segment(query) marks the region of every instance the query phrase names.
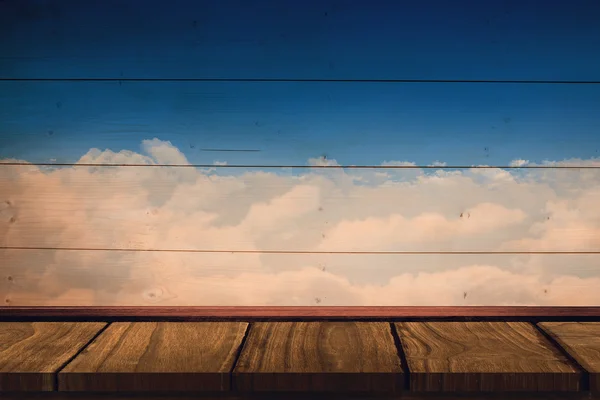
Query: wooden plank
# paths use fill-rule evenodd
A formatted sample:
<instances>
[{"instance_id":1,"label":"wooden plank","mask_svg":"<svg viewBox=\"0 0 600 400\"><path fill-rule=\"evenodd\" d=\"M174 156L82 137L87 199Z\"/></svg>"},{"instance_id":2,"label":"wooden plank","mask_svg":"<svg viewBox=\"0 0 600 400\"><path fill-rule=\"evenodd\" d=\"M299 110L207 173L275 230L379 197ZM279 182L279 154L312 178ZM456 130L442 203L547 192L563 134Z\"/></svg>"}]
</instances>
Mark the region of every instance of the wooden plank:
<instances>
[{"instance_id":1,"label":"wooden plank","mask_svg":"<svg viewBox=\"0 0 600 400\"><path fill-rule=\"evenodd\" d=\"M248 325L244 322L206 322L202 323L186 322L121 322L113 324L84 351L63 369L58 375L58 390L63 391L201 391L226 391L230 389L230 372Z\"/></svg>"},{"instance_id":2,"label":"wooden plank","mask_svg":"<svg viewBox=\"0 0 600 400\"><path fill-rule=\"evenodd\" d=\"M259 322L252 325L245 345L233 373L233 378L236 389L243 392L276 391L314 391L397 392L403 389L403 372L391 332L389 323L379 322L365 323L357 322Z\"/></svg>"},{"instance_id":3,"label":"wooden plank","mask_svg":"<svg viewBox=\"0 0 600 400\"><path fill-rule=\"evenodd\" d=\"M0 35L11 39L0 42L0 77L75 77L160 78L164 77L219 78L327 78L350 79L362 78L397 79L405 78L454 79L598 79L600 60L594 56L597 46L599 12L593 1L549 2L541 9L536 1L449 1L432 0L401 2L378 0L366 2L308 0L304 1L177 0L172 5L164 1L110 0L85 4L77 0L21 0L0 2Z\"/></svg>"},{"instance_id":4,"label":"wooden plank","mask_svg":"<svg viewBox=\"0 0 600 400\"><path fill-rule=\"evenodd\" d=\"M581 390L582 373L531 324L523 322L405 322L395 324L407 360L410 373L410 390L417 392L529 391L574 391Z\"/></svg>"},{"instance_id":5,"label":"wooden plank","mask_svg":"<svg viewBox=\"0 0 600 400\"><path fill-rule=\"evenodd\" d=\"M208 313L228 317L231 308L218 311L220 307L267 307L265 316L301 317L315 313L348 318L354 316L498 316L543 316L572 317L597 315L597 309L571 308L584 304L600 304L600 293L596 290L600 268L598 255L539 255L529 257L545 270L571 277L549 283L540 278L506 271L514 260L522 260L526 255L430 255L283 254L197 253L111 251L0 250L0 303L10 307L5 315L9 316L13 307L66 306L65 317L71 316L68 306L115 307L105 316L136 315L137 311L127 311L127 307L151 306L170 307L192 306L201 307L198 311L182 312L182 316L203 316L202 307L208 307ZM204 247L211 244L226 245L227 235L209 236L210 230L204 234L182 220L175 225L165 220L166 226L172 226L174 232L187 226L191 235L171 242L178 246L178 240ZM100 230L90 230L90 225L78 224L64 224L60 234L72 236L75 241L84 236L95 242ZM527 295L521 299L522 304L546 306L535 312L526 308L508 309L508 299L526 291ZM127 230L121 230L116 223L111 231L102 231L126 240ZM243 311L244 315L264 315L260 308L255 311ZM157 228L152 234L160 245L164 244ZM347 279L355 284L340 286L340 279ZM103 308L91 312L102 320ZM469 268L476 262L490 267L482 268ZM377 297L368 285L378 285ZM471 273L481 276L481 281L470 279ZM417 308L394 308L393 303ZM290 227L299 237L303 229ZM49 232L59 233L48 222ZM171 312L165 309L156 316L167 315ZM307 306L320 307L315 311L308 311ZM42 238L34 229L31 237ZM478 308L481 303L492 308ZM341 307L357 307L346 311ZM297 243L279 243L292 246ZM278 238L272 243L278 245Z\"/></svg>"},{"instance_id":6,"label":"wooden plank","mask_svg":"<svg viewBox=\"0 0 600 400\"><path fill-rule=\"evenodd\" d=\"M600 322L543 322L537 324L541 328L566 350L589 374L589 386L591 391L600 391Z\"/></svg>"},{"instance_id":7,"label":"wooden plank","mask_svg":"<svg viewBox=\"0 0 600 400\"><path fill-rule=\"evenodd\" d=\"M155 392L144 393L142 398L139 393L106 393L56 392L36 393L9 393L3 394L3 400L138 400L142 399L167 400L437 400L507 400L506 394L498 393L466 394L454 394L448 393L437 395L429 393L417 393L405 392L393 394L369 393L335 393L331 392L317 393L313 392L227 393L212 394L202 393L182 393L174 394ZM600 400L600 394L585 392L573 392L571 393L510 393L510 400Z\"/></svg>"},{"instance_id":8,"label":"wooden plank","mask_svg":"<svg viewBox=\"0 0 600 400\"><path fill-rule=\"evenodd\" d=\"M600 319L600 307L589 306L579 307L564 307L554 306L550 307L530 306L461 306L457 307L443 306L357 306L353 307L329 306L224 306L220 307L200 306L146 306L142 307L122 306L47 306L38 307L12 306L10 307L0 307L0 320L23 318L36 319L83 319L92 320L101 318L107 321L117 319L126 319L133 320L142 318L159 321L170 320L236 320L243 319L249 321L264 319L285 319L289 320L302 319L374 320L378 319L387 320L395 318L413 319L456 318L508 320L512 321L520 319L554 321L570 321Z\"/></svg>"},{"instance_id":9,"label":"wooden plank","mask_svg":"<svg viewBox=\"0 0 600 400\"><path fill-rule=\"evenodd\" d=\"M447 186L420 184L415 180L423 171L399 170L385 172L388 185L378 183L369 189L358 183L341 187L340 178L361 178L361 172L332 170L299 172L293 176L284 168L258 173L252 170L215 172L204 169L161 167L60 168L49 170L38 166L0 166L0 188L7 193L5 204L1 204L0 234L4 233L2 246L55 248L142 249L150 248L231 251L283 251L352 252L352 259L371 248L380 252L464 251L469 252L495 251L502 245L504 251L528 251L527 246L507 245L527 236L534 223L547 222L548 216L533 208L537 205L541 207L556 196L552 191L540 191L535 201L527 191L511 198L498 200L497 186L487 187L466 183L464 187L477 192L473 200L464 199L464 193L458 190L448 193ZM556 228L556 232L564 237L566 244L556 243L551 251L597 251L593 240L597 234L592 228ZM258 249L257 236L248 233L250 224L256 232L268 234L275 219L261 216L264 209L280 213L278 230L295 235L292 241L286 234L272 237ZM548 184L565 185L567 180L583 183L600 179L600 169L585 171L585 178L575 169L562 171L562 177L547 180ZM379 245L361 230L371 223L389 227L390 233L377 236L386 245ZM440 229L435 240L427 240L428 230L408 234L414 228L428 223ZM176 226L181 230L204 225L194 236L180 237L171 218L183 219ZM173 236L169 246L156 239L160 234ZM482 254L481 264L495 263L494 256ZM445 260L449 267L463 266L465 257L458 256L458 264ZM167 198L182 208L174 209L158 200ZM600 192L589 193L589 201L600 201ZM475 179L476 172L463 171L466 180ZM198 204L188 202L189 196L197 194ZM506 184L506 190L517 191L517 185ZM518 208L523 197L530 204ZM222 224L232 225L229 229L219 230ZM220 214L209 220L204 214ZM398 242L393 242L388 235L398 236ZM595 257L590 265L597 266ZM348 230L357 231L350 236Z\"/></svg>"},{"instance_id":10,"label":"wooden plank","mask_svg":"<svg viewBox=\"0 0 600 400\"><path fill-rule=\"evenodd\" d=\"M212 394L200 393L182 393L174 394L155 392L144 393L142 398L139 393L130 394L124 393L91 393L69 392L46 392L44 393L9 393L3 394L3 400L138 400L142 399L167 400L437 400L507 400L506 394L498 393L470 394L451 394L447 393L438 395L405 392L393 394L367 393L362 394L350 393L331 393L295 392L229 393ZM510 393L510 400L600 400L600 395L587 392L573 392L571 393L546 393L542 394L532 393Z\"/></svg>"},{"instance_id":11,"label":"wooden plank","mask_svg":"<svg viewBox=\"0 0 600 400\"><path fill-rule=\"evenodd\" d=\"M518 156L534 162L562 160L572 153L584 159L596 156L595 150L600 148L600 139L595 133L600 125L600 119L595 112L600 101L600 85L527 85L413 83L409 84L305 82L100 82L48 82L0 81L0 158L17 158L32 162L76 162L92 148L138 151L143 140L159 139L168 140L192 163L211 164L215 161L246 165L306 165L308 160L325 155L343 165L379 165L385 161L407 161L425 165L438 161L453 165L505 165ZM146 163L144 157L123 154L101 157L95 162ZM173 152L155 154L164 164L175 164L182 159L169 157ZM517 153L514 145L523 142Z\"/></svg>"},{"instance_id":12,"label":"wooden plank","mask_svg":"<svg viewBox=\"0 0 600 400\"><path fill-rule=\"evenodd\" d=\"M0 322L0 391L50 391L55 390L54 378L57 371L83 348L106 324L102 322Z\"/></svg>"}]
</instances>

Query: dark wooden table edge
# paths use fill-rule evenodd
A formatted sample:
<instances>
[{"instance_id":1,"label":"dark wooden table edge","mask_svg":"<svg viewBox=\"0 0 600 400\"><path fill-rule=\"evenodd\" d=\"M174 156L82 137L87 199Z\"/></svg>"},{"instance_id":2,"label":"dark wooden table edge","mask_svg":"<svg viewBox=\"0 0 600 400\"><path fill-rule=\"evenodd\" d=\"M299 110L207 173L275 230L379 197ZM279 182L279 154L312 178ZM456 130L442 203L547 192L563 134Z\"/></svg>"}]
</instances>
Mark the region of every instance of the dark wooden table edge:
<instances>
[{"instance_id":1,"label":"dark wooden table edge","mask_svg":"<svg viewBox=\"0 0 600 400\"><path fill-rule=\"evenodd\" d=\"M600 306L582 306L578 307L556 306L397 306L344 307L340 306L327 307L311 306L300 307L284 306L229 306L217 307L195 306L41 306L37 307L17 306L1 306L0 311L0 321L16 320L31 321L57 320L86 321L226 321L273 321L284 320L288 321L331 320L380 321L390 322L415 320L442 321L447 320L464 321L479 320L502 321L600 321Z\"/></svg>"},{"instance_id":2,"label":"dark wooden table edge","mask_svg":"<svg viewBox=\"0 0 600 400\"><path fill-rule=\"evenodd\" d=\"M377 399L381 400L390 399L419 400L434 399L457 400L461 399L484 400L504 400L508 399L523 400L557 400L561 399L570 400L600 400L600 393L590 392L498 392L476 393L472 392L464 393L434 393L402 392L394 394L380 393L382 394L362 393L312 392L303 393L299 392L280 392L236 393L232 392L220 393L193 392L86 392L2 392L2 400L88 400L95 399L118 400L145 399L168 400L176 399L181 400L203 399L242 400L268 400L285 399L296 400L313 399L317 400L342 399Z\"/></svg>"}]
</instances>

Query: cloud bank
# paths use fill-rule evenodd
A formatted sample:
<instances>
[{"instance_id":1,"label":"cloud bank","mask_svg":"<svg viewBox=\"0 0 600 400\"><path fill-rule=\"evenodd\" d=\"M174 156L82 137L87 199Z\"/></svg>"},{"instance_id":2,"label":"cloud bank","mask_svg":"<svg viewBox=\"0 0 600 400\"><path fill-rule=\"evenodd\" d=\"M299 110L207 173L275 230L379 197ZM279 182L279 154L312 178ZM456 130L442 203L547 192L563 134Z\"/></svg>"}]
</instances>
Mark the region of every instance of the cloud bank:
<instances>
[{"instance_id":1,"label":"cloud bank","mask_svg":"<svg viewBox=\"0 0 600 400\"><path fill-rule=\"evenodd\" d=\"M264 250L322 251L598 251L600 247L600 169L538 169L516 170L488 169L449 170L393 169L304 169L242 170L218 167L226 162L216 161L212 169L153 167L71 167L5 166L0 169L0 246L132 249L186 249L223 251L215 253L35 250L0 250L0 297L5 305L479 305L600 305L600 255L552 255L510 254L495 255L294 254L264 254ZM78 163L190 164L183 153L168 142L156 139L143 141L140 152L91 149ZM600 159L545 162L549 165L600 166ZM308 165L337 165L335 160L317 158L308 160ZM386 161L381 165L412 165L405 161ZM526 160L512 160L514 166L535 165ZM238 253L231 250L244 250L256 253Z\"/></svg>"}]
</instances>

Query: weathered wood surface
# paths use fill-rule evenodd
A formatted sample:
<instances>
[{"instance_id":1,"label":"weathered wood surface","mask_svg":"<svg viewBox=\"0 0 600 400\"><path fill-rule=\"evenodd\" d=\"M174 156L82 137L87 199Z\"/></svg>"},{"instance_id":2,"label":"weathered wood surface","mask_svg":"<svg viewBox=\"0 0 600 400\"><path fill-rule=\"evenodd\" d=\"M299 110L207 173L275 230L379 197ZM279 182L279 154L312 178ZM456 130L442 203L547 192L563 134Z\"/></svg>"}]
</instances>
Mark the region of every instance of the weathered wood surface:
<instances>
[{"instance_id":1,"label":"weathered wood surface","mask_svg":"<svg viewBox=\"0 0 600 400\"><path fill-rule=\"evenodd\" d=\"M591 391L600 392L600 322L542 322L537 325L548 334L574 358L586 371L589 375L589 387Z\"/></svg>"},{"instance_id":2,"label":"weathered wood surface","mask_svg":"<svg viewBox=\"0 0 600 400\"><path fill-rule=\"evenodd\" d=\"M600 307L585 306L576 307L498 306L372 306L368 307L362 306L351 307L329 306L229 306L217 307L205 306L146 306L142 307L122 306L49 306L45 307L9 306L0 306L0 320L15 320L20 318L37 319L48 319L99 320L110 321L119 320L134 321L142 319L153 321L191 320L195 319L260 321L281 319L289 321L302 320L329 320L333 319L358 321L365 320L419 319L424 320L447 319L451 320L470 319L474 321L490 319L505 321L525 320L530 321L596 321L600 320Z\"/></svg>"},{"instance_id":3,"label":"weathered wood surface","mask_svg":"<svg viewBox=\"0 0 600 400\"><path fill-rule=\"evenodd\" d=\"M30 322L0 323L0 388L3 392L60 390L67 393L56 399L85 398L81 392L109 392L127 399L128 393L141 392L154 396L161 392L198 393L201 399L221 391L217 397L247 398L259 393L276 398L275 392L298 397L300 392L312 392L318 397L326 393L371 393L388 397L417 399L421 395L448 397L456 392L466 394L471 398L494 398L495 392L522 393L515 398L536 398L538 392L556 397L558 391L568 398L576 398L575 392L589 389L597 393L598 323L544 322L539 324L563 349L555 346L531 324L519 322L399 322L393 324L401 342L396 344L391 324L383 322L255 322L249 331L247 322L116 322L103 331L104 323ZM567 351L589 374L591 381L589 387L583 380L588 374L564 356ZM401 347L409 370L403 369L396 345ZM411 395L400 395L407 382L410 386ZM487 393L477 397L478 391Z\"/></svg>"},{"instance_id":4,"label":"weathered wood surface","mask_svg":"<svg viewBox=\"0 0 600 400\"><path fill-rule=\"evenodd\" d=\"M535 144L536 152L558 162L568 150L576 154L595 156L594 150L600 148L600 138L594 134L599 122L593 115L600 100L598 85L513 85L454 83L411 83L407 84L306 82L76 82L0 81L0 159L17 157L30 162L74 163L86 154L90 148L139 151L142 141L156 138L169 141L194 164L213 164L216 160L233 165L305 165L307 160L325 155L343 165L378 165L385 161L417 161L426 153L428 163L438 160L451 165L486 165L511 162L515 144L525 138ZM87 157L89 161L133 164L146 161L140 156L119 156ZM177 164L177 160L163 156L160 160L167 164Z\"/></svg>"},{"instance_id":5,"label":"weathered wood surface","mask_svg":"<svg viewBox=\"0 0 600 400\"><path fill-rule=\"evenodd\" d=\"M362 1L302 1L176 0L171 6L163 1L115 0L87 3L76 0L0 1L0 34L11 39L0 42L0 77L17 78L106 78L153 78L176 77L205 78L283 78L392 79L396 78L439 79L571 79L584 80L598 78L600 59L588 56L585 62L564 62L565 57L576 59L583 54L594 55L597 48L597 29L598 8L589 6L594 1L550 2L540 9L534 1L459 1L450 3L443 1L398 2L382 0ZM522 32L532 32L525 41Z\"/></svg>"},{"instance_id":6,"label":"weathered wood surface","mask_svg":"<svg viewBox=\"0 0 600 400\"><path fill-rule=\"evenodd\" d=\"M242 392L277 391L292 391L383 392L400 392L404 385L404 374L391 331L389 323L375 322L371 323L351 322L275 322L273 323L254 323L250 330L244 347L233 372L233 378L236 389Z\"/></svg>"},{"instance_id":7,"label":"weathered wood surface","mask_svg":"<svg viewBox=\"0 0 600 400\"><path fill-rule=\"evenodd\" d=\"M63 391L204 391L213 392L230 390L230 373L248 325L243 322L168 323L156 322L123 322L113 324L87 348L58 374L58 390Z\"/></svg>"},{"instance_id":8,"label":"weathered wood surface","mask_svg":"<svg viewBox=\"0 0 600 400\"><path fill-rule=\"evenodd\" d=\"M144 400L148 399L161 400L509 400L600 400L600 395L589 393L546 393L542 394L522 393L500 394L496 393L474 394L463 393L459 394L429 394L405 392L387 395L385 394L327 393L276 392L268 393L226 393L220 394L192 393L170 394L144 392L143 397L139 394L111 393L46 392L42 394L38 393L9 393L3 394L2 400Z\"/></svg>"},{"instance_id":9,"label":"weathered wood surface","mask_svg":"<svg viewBox=\"0 0 600 400\"><path fill-rule=\"evenodd\" d=\"M410 374L410 390L418 392L525 391L580 391L583 375L579 370L531 324L520 322L405 322L395 324L407 361Z\"/></svg>"},{"instance_id":10,"label":"weathered wood surface","mask_svg":"<svg viewBox=\"0 0 600 400\"><path fill-rule=\"evenodd\" d=\"M277 252L349 252L348 257L358 260L362 252L445 252L528 251L529 247L504 242L507 228L515 239L526 237L532 225L524 222L527 217L544 224L549 216L540 212L529 215L519 207L519 195L499 205L497 186L484 187L470 186L472 199L466 199L463 192L449 192L445 185L421 184L412 180L421 173L410 170L386 170L386 179L408 183L370 188L356 184L347 187L351 195L343 193L335 186L339 179L369 177L372 172L328 170L304 172L293 177L285 167L262 172L254 168L222 172L225 176L203 169L176 167L102 167L48 168L26 165L0 166L0 245L9 247L107 249L157 249L222 251L272 252L271 258L278 256ZM566 239L548 249L555 252L594 252L595 230L560 227L555 230ZM378 237L388 245L377 246L369 242L369 238L355 231L369 226L349 217L382 221L384 215L399 216L389 223L398 241L391 241L383 232ZM429 231L409 232L419 221L439 228L439 241L425 241ZM537 199L532 200L529 192L521 194L541 207L557 195L553 191L540 192ZM502 255L478 254L478 263L489 265L507 260ZM473 259L473 255L464 254L445 261L448 266L463 265ZM229 230L195 217L194 212L200 215L213 214L220 224L228 224ZM581 171L572 169L559 172L564 179L579 179ZM600 169L584 171L590 183L600 181ZM402 260L408 265L419 259L425 263L418 272L426 271L429 263L423 255L413 254L414 260ZM398 261L395 254L381 254L378 264ZM293 226L289 224L288 208L305 218L293 219ZM588 263L582 262L580 267L576 262L571 271L584 268L590 273ZM267 236L267 228L284 232L279 236ZM591 193L588 201L600 201L600 193ZM266 238L246 233L252 227ZM513 185L505 184L506 190L519 190ZM545 257L553 260L561 254L552 254ZM162 232L169 240L158 240ZM160 204L169 198L173 205ZM277 216L262 215L269 210ZM591 258L596 254L576 256ZM193 235L181 234L193 230ZM201 261L202 254L193 257Z\"/></svg>"},{"instance_id":11,"label":"weathered wood surface","mask_svg":"<svg viewBox=\"0 0 600 400\"><path fill-rule=\"evenodd\" d=\"M81 305L90 306L146 305L249 306L273 305L284 306L495 305L509 304L518 293L518 301L529 304L570 306L598 304L599 254L425 254L443 251L593 251L597 230L580 218L582 225L552 221L542 207L557 194L547 191L510 194L501 205L493 202L498 195L497 186L468 184L469 197L461 189L448 194L445 185L397 184L373 188L354 185L349 196L342 193L349 186L336 184L336 171L318 172L305 180L258 173L249 178L208 176L187 168L147 168L127 167L100 169L80 167L51 172L28 172L32 167L1 166L0 177L0 246L23 247L19 250L0 249L0 303L11 306ZM566 278L550 281L532 273L522 275L514 263ZM531 239L531 228L547 226L545 239ZM600 191L585 196L590 209L600 201ZM600 175L600 169L581 172L591 177L589 185ZM370 292L370 284L383 287L376 297ZM560 171L561 176L579 176L576 170ZM507 193L524 185L507 183ZM480 273L482 282L469 278ZM338 285L339 278L353 283ZM59 249L80 248L77 252ZM522 207L524 198L531 202Z\"/></svg>"},{"instance_id":12,"label":"weathered wood surface","mask_svg":"<svg viewBox=\"0 0 600 400\"><path fill-rule=\"evenodd\" d=\"M82 349L107 324L102 322L0 322L0 391L50 391L55 390L55 378L57 371Z\"/></svg>"},{"instance_id":13,"label":"weathered wood surface","mask_svg":"<svg viewBox=\"0 0 600 400\"><path fill-rule=\"evenodd\" d=\"M173 394L157 393L130 394L126 393L88 393L66 392L47 392L45 393L9 393L3 394L2 400L144 400L148 399L161 400L509 400L600 400L600 395L591 393L546 393L542 394L520 393L501 394L497 393L473 394L464 393L458 394L440 394L403 392L394 394L387 394L323 393L278 392L264 393L230 393L208 394L202 392Z\"/></svg>"},{"instance_id":14,"label":"weathered wood surface","mask_svg":"<svg viewBox=\"0 0 600 400\"><path fill-rule=\"evenodd\" d=\"M535 1L419 1L407 2L297 1L179 0L174 7L162 0L109 0L88 4L78 0L7 0L0 5L0 157L36 162L71 163L81 159L102 163L219 163L218 173L223 175L224 164L279 165L338 162L344 165L377 165L387 162L447 163L464 165L586 158L599 154L598 85L548 84L557 80L598 80L600 59L596 56L599 8L587 0L546 4L541 10ZM397 192L385 181L372 196L364 186L347 190L351 174L296 187L277 179L258 187L245 178L215 188L193 176L193 169L158 171L175 179L160 180L146 168L129 168L81 178L82 168L69 169L67 176L31 174L2 165L0 189L0 246L93 246L114 248L212 249L341 250L384 247L388 249L510 249L590 250L598 235L589 223L595 219L564 209L561 216L548 216L549 199L559 199L551 189L524 191L527 186L498 187L494 194L471 182L450 194L442 184L422 194ZM561 275L549 289L542 278L527 280L513 272L525 270L512 259L474 256L430 257L378 256L377 260L355 256L190 256L172 253L56 252L52 249L42 252L0 252L0 302L9 305L123 305L388 305L392 304L431 305L505 304L518 297L522 304L557 305L598 304L598 263L587 257L552 257L527 266L530 271ZM598 202L598 194L590 192L581 199L561 199L586 211ZM162 146L134 154L142 141L158 138ZM365 304L377 285L386 286L376 304ZM537 84L475 82L468 80L535 80ZM498 206L485 205L499 193L512 197ZM514 178L500 170L493 186ZM483 271L488 287L470 278ZM506 280L492 291L497 276ZM547 232L546 242L537 242L541 232ZM404 276L395 275L401 262Z\"/></svg>"}]
</instances>

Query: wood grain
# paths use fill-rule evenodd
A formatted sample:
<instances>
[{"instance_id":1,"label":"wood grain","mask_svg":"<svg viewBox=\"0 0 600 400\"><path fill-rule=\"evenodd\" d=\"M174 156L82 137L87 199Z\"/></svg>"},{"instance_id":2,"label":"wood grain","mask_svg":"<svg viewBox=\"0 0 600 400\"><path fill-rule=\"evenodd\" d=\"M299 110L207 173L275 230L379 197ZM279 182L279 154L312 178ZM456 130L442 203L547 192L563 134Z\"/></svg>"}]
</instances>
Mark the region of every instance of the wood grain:
<instances>
[{"instance_id":1,"label":"wood grain","mask_svg":"<svg viewBox=\"0 0 600 400\"><path fill-rule=\"evenodd\" d=\"M586 370L589 375L589 386L591 391L600 392L600 322L542 322L537 325L554 339L559 344Z\"/></svg>"},{"instance_id":2,"label":"wood grain","mask_svg":"<svg viewBox=\"0 0 600 400\"><path fill-rule=\"evenodd\" d=\"M266 391L313 391L396 392L403 389L403 372L389 324L380 322L367 323L355 322L260 322L252 325L246 342L233 373L235 387L241 392Z\"/></svg>"},{"instance_id":3,"label":"wood grain","mask_svg":"<svg viewBox=\"0 0 600 400\"><path fill-rule=\"evenodd\" d=\"M203 392L168 394L156 392L140 393L98 393L62 392L39 392L35 393L9 393L3 394L2 400L144 400L148 399L161 400L437 400L554 400L600 400L600 394L585 392L561 393L511 393L508 398L506 394L498 393L470 394L457 394L448 393L440 394L403 392L391 394L384 394L376 393L372 394L342 393L287 392L255 393L228 393L208 394Z\"/></svg>"},{"instance_id":4,"label":"wood grain","mask_svg":"<svg viewBox=\"0 0 600 400\"><path fill-rule=\"evenodd\" d=\"M546 393L542 394L528 393L511 393L508 398L506 394L496 393L474 394L453 394L449 393L441 394L402 392L388 395L384 394L328 393L294 392L250 393L229 393L209 394L201 392L197 393L179 393L175 394L155 393L143 393L143 397L138 393L91 393L69 392L41 392L36 393L9 393L3 394L2 400L144 400L148 399L161 400L437 400L562 400L600 400L600 395L587 392L561 393Z\"/></svg>"},{"instance_id":5,"label":"wood grain","mask_svg":"<svg viewBox=\"0 0 600 400\"><path fill-rule=\"evenodd\" d=\"M70 319L137 320L141 319L152 320L182 320L215 319L222 320L243 319L249 321L264 319L284 319L321 320L325 319L352 320L377 319L381 320L400 319L466 318L481 319L489 318L507 320L525 319L558 320L575 320L600 319L600 307L569 307L493 306L489 307L477 306L452 307L446 306L380 306L334 307L322 306L290 307L269 306L255 307L249 306L213 307L191 306L142 306L138 307L124 306L109 307L105 306L58 306L36 307L14 306L8 307L2 306L0 310L0 320L24 318L41 319Z\"/></svg>"},{"instance_id":6,"label":"wood grain","mask_svg":"<svg viewBox=\"0 0 600 400\"><path fill-rule=\"evenodd\" d=\"M407 361L410 374L410 390L418 392L481 391L576 391L581 389L582 373L573 365L531 324L522 322L404 322L395 324Z\"/></svg>"},{"instance_id":7,"label":"wood grain","mask_svg":"<svg viewBox=\"0 0 600 400\"><path fill-rule=\"evenodd\" d=\"M230 372L247 328L248 323L238 322L205 323L124 322L113 324L84 351L63 369L58 375L58 388L62 391L212 391L225 391L230 389Z\"/></svg>"},{"instance_id":8,"label":"wood grain","mask_svg":"<svg viewBox=\"0 0 600 400\"><path fill-rule=\"evenodd\" d=\"M54 378L56 373L69 359L77 354L106 324L101 322L0 322L0 391L50 391L55 390Z\"/></svg>"}]
</instances>

